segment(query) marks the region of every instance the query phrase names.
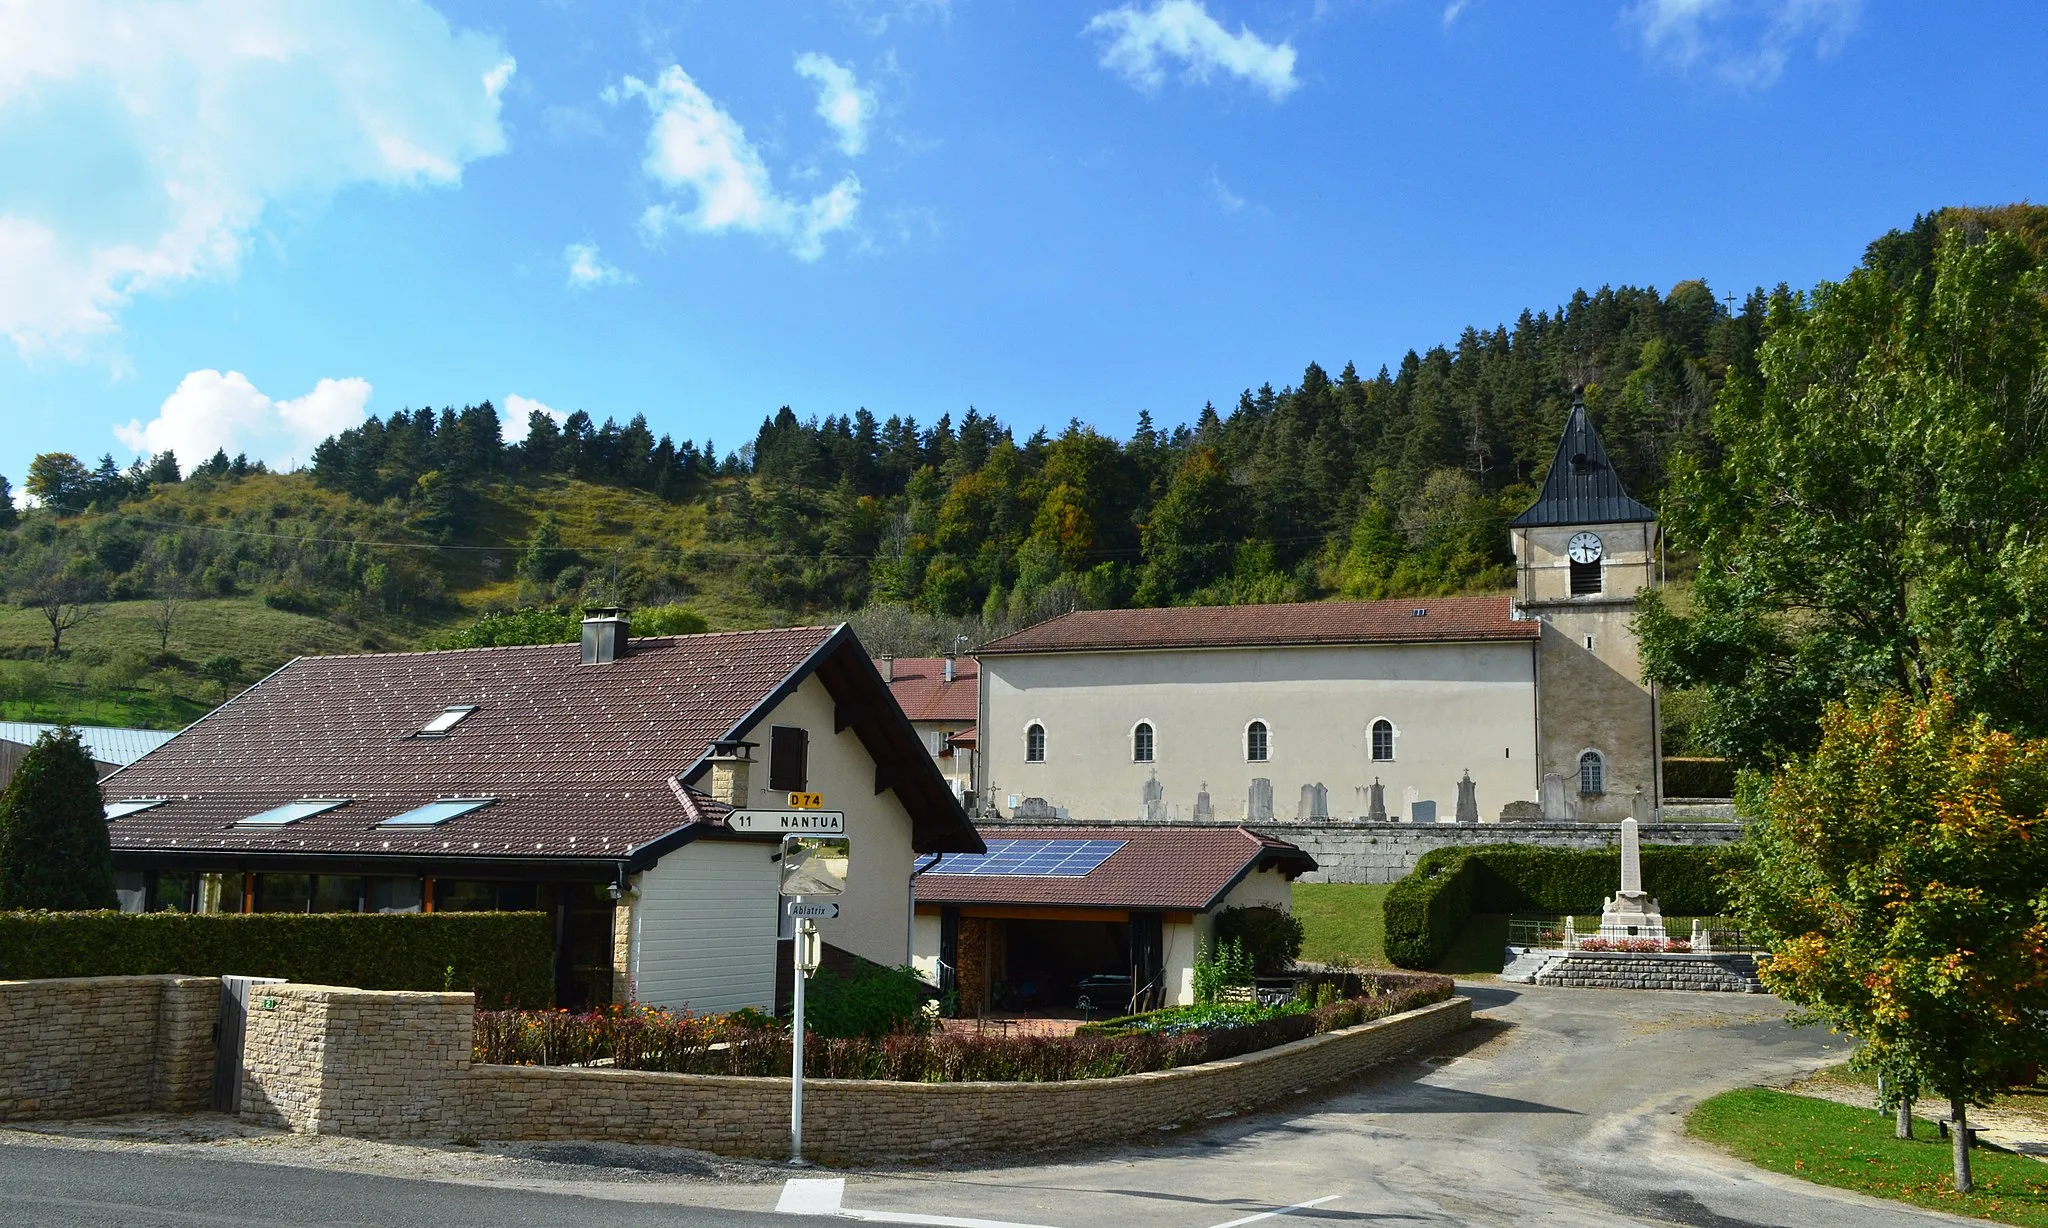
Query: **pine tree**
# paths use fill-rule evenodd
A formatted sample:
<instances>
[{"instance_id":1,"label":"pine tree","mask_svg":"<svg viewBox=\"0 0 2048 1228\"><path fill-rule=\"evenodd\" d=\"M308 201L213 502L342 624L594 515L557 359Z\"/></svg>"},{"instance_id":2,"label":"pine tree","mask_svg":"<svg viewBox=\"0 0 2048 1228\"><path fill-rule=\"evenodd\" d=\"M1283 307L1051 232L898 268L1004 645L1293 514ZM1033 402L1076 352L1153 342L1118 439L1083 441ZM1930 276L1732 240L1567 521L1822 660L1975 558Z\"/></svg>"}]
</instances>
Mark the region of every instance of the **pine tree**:
<instances>
[{"instance_id":1,"label":"pine tree","mask_svg":"<svg viewBox=\"0 0 2048 1228\"><path fill-rule=\"evenodd\" d=\"M67 727L43 734L21 761L10 784L0 796L0 909L76 910L116 907L110 846L96 769L76 730Z\"/></svg>"}]
</instances>

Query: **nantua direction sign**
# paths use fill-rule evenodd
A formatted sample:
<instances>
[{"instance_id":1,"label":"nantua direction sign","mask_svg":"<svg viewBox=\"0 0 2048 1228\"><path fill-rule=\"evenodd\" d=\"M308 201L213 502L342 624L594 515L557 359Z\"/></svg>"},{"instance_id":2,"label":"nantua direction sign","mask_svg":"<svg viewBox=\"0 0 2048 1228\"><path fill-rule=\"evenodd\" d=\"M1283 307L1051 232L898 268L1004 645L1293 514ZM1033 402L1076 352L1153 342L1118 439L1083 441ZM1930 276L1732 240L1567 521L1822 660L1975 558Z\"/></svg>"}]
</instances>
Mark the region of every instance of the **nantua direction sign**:
<instances>
[{"instance_id":1,"label":"nantua direction sign","mask_svg":"<svg viewBox=\"0 0 2048 1228\"><path fill-rule=\"evenodd\" d=\"M739 832L771 834L845 834L845 815L843 811L807 810L734 810L725 819L729 828Z\"/></svg>"}]
</instances>

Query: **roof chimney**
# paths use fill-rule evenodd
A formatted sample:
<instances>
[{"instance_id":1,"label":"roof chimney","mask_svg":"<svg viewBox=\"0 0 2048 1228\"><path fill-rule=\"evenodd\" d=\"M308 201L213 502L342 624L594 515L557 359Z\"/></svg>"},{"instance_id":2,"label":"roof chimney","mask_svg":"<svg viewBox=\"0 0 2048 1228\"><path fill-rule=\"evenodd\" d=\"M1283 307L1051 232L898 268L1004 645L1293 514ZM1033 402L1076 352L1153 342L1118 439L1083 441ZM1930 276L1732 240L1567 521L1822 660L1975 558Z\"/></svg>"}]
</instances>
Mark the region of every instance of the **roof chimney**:
<instances>
[{"instance_id":1,"label":"roof chimney","mask_svg":"<svg viewBox=\"0 0 2048 1228\"><path fill-rule=\"evenodd\" d=\"M749 802L750 771L755 743L737 740L722 739L714 742L707 758L710 770L709 792L712 797L736 809L745 809Z\"/></svg>"},{"instance_id":2,"label":"roof chimney","mask_svg":"<svg viewBox=\"0 0 2048 1228\"><path fill-rule=\"evenodd\" d=\"M945 655L943 665L943 681L949 684L955 680L955 672L956 660L954 655L950 652Z\"/></svg>"},{"instance_id":3,"label":"roof chimney","mask_svg":"<svg viewBox=\"0 0 2048 1228\"><path fill-rule=\"evenodd\" d=\"M894 683L894 664L895 658L893 654L884 654L878 660L879 669L884 683Z\"/></svg>"},{"instance_id":4,"label":"roof chimney","mask_svg":"<svg viewBox=\"0 0 2048 1228\"><path fill-rule=\"evenodd\" d=\"M585 665L610 663L625 654L631 626L623 609L619 607L596 607L587 610L581 625L581 651L580 662Z\"/></svg>"}]
</instances>

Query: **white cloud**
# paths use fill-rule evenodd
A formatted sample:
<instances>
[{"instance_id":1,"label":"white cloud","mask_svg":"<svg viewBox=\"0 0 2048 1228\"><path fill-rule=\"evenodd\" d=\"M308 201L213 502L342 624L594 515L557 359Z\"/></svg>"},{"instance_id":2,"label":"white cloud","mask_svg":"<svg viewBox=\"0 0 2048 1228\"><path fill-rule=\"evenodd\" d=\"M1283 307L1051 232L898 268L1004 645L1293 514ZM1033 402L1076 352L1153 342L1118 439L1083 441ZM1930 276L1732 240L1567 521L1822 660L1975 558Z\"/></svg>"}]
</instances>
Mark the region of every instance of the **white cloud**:
<instances>
[{"instance_id":1,"label":"white cloud","mask_svg":"<svg viewBox=\"0 0 2048 1228\"><path fill-rule=\"evenodd\" d=\"M82 353L87 339L116 331L119 312L135 296L194 278L229 275L270 203L317 201L353 183L405 188L456 183L466 162L504 149L498 98L515 67L496 39L452 29L437 12L416 0L299 0L287 5L228 0L141 4L116 0L65 0L60 4L0 2L0 211L0 327L23 353Z\"/></svg>"},{"instance_id":2,"label":"white cloud","mask_svg":"<svg viewBox=\"0 0 2048 1228\"><path fill-rule=\"evenodd\" d=\"M277 401L261 392L240 372L203 369L188 373L147 424L137 420L113 428L118 439L133 452L155 454L173 450L187 469L218 451L247 454L276 468L307 464L314 446L331 435L359 424L364 417L373 386L361 378L321 379L310 392L296 399Z\"/></svg>"},{"instance_id":3,"label":"white cloud","mask_svg":"<svg viewBox=\"0 0 2048 1228\"><path fill-rule=\"evenodd\" d=\"M1441 14L1441 23L1447 30L1454 24L1469 6L1470 0L1448 0Z\"/></svg>"},{"instance_id":4,"label":"white cloud","mask_svg":"<svg viewBox=\"0 0 2048 1228\"><path fill-rule=\"evenodd\" d=\"M1209 174L1208 185L1213 199L1227 212L1236 213L1244 210L1248 203L1245 198L1231 189L1220 177L1216 169L1212 167Z\"/></svg>"},{"instance_id":5,"label":"white cloud","mask_svg":"<svg viewBox=\"0 0 2048 1228\"><path fill-rule=\"evenodd\" d=\"M558 427L567 421L568 412L556 409L537 400L516 394L510 394L505 399L506 418L513 424L527 424L528 430L521 438L530 437L531 416L535 411L553 419Z\"/></svg>"},{"instance_id":6,"label":"white cloud","mask_svg":"<svg viewBox=\"0 0 2048 1228\"><path fill-rule=\"evenodd\" d=\"M860 155L866 147L868 126L876 110L876 97L872 90L859 85L851 69L820 53L810 52L796 57L795 72L816 84L819 95L817 112L837 134L839 147L848 157Z\"/></svg>"},{"instance_id":7,"label":"white cloud","mask_svg":"<svg viewBox=\"0 0 2048 1228\"><path fill-rule=\"evenodd\" d=\"M1164 81L1168 59L1184 64L1189 78L1205 82L1218 70L1261 88L1276 100L1283 98L1300 84L1294 74L1296 54L1290 43L1270 44L1242 26L1234 36L1209 14L1201 0L1156 0L1148 11L1129 4L1095 15L1085 30L1112 36L1100 62L1143 90L1157 89Z\"/></svg>"},{"instance_id":8,"label":"white cloud","mask_svg":"<svg viewBox=\"0 0 2048 1228\"><path fill-rule=\"evenodd\" d=\"M1626 13L1626 20L1638 29L1646 51L1686 71L1704 69L1731 87L1762 90L1778 81L1794 52L1811 42L1815 56L1824 58L1839 51L1860 20L1862 0L1639 0Z\"/></svg>"},{"instance_id":9,"label":"white cloud","mask_svg":"<svg viewBox=\"0 0 2048 1228\"><path fill-rule=\"evenodd\" d=\"M642 169L656 182L692 198L687 205L671 202L648 206L640 223L649 241L659 241L672 226L710 235L735 229L779 239L801 260L814 260L823 254L823 236L850 226L858 208L861 190L858 178L849 173L830 189L805 201L778 194L764 162L738 122L707 95L679 66L671 66L651 85L628 76L617 95L643 99L654 116Z\"/></svg>"},{"instance_id":10,"label":"white cloud","mask_svg":"<svg viewBox=\"0 0 2048 1228\"><path fill-rule=\"evenodd\" d=\"M635 280L632 275L602 259L597 245L589 243L571 243L564 250L564 259L567 269L567 285L573 289L587 289L610 284L630 283Z\"/></svg>"}]
</instances>

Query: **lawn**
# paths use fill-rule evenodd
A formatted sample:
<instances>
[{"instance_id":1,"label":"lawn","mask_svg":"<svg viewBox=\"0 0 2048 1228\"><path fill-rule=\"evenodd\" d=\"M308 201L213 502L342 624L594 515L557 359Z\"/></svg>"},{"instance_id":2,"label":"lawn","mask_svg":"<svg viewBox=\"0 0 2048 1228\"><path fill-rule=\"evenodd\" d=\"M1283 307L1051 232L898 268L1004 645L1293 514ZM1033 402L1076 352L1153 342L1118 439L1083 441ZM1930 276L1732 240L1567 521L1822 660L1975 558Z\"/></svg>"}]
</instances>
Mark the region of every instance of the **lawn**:
<instances>
[{"instance_id":1,"label":"lawn","mask_svg":"<svg viewBox=\"0 0 2048 1228\"><path fill-rule=\"evenodd\" d=\"M405 647L369 628L349 629L317 617L271 609L252 597L192 600L180 613L167 643L170 652L196 664L218 653L238 656L249 671L267 672L297 655L356 652L368 647ZM64 635L66 653L99 652L154 657L159 641L147 621L155 602L126 601L103 604L94 616ZM0 656L20 656L24 650L42 650L49 644L49 626L37 610L0 605Z\"/></svg>"},{"instance_id":2,"label":"lawn","mask_svg":"<svg viewBox=\"0 0 2048 1228\"><path fill-rule=\"evenodd\" d=\"M1293 888L1293 910L1306 929L1301 958L1311 962L1368 967L1390 967L1384 951L1384 917L1381 905L1391 884L1296 883Z\"/></svg>"},{"instance_id":3,"label":"lawn","mask_svg":"<svg viewBox=\"0 0 2048 1228\"><path fill-rule=\"evenodd\" d=\"M90 693L62 686L48 696L32 702L18 699L0 700L0 720L171 730L181 729L209 711L212 705L201 699L136 690L103 693Z\"/></svg>"},{"instance_id":4,"label":"lawn","mask_svg":"<svg viewBox=\"0 0 2048 1228\"><path fill-rule=\"evenodd\" d=\"M1913 1141L1896 1140L1891 1115L1780 1091L1754 1088L1726 1092L1699 1105L1687 1120L1687 1132L1764 1168L1816 1182L1928 1208L2018 1225L2048 1227L2048 1166L2034 1159L1979 1147L1971 1156L1976 1192L1960 1196L1953 1191L1950 1143L1939 1138L1932 1122L1915 1120Z\"/></svg>"}]
</instances>

